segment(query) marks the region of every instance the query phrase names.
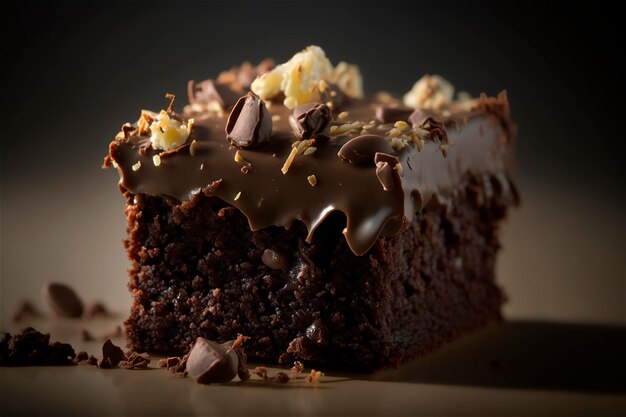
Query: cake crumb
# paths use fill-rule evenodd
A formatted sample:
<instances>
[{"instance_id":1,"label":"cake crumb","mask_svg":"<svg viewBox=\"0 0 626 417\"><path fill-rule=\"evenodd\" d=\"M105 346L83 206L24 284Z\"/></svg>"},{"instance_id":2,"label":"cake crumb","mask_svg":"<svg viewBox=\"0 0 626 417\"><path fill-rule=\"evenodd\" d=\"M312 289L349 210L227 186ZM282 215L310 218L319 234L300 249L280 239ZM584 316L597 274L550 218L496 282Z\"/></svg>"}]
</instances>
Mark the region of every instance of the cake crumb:
<instances>
[{"instance_id":1,"label":"cake crumb","mask_svg":"<svg viewBox=\"0 0 626 417\"><path fill-rule=\"evenodd\" d=\"M291 372L298 374L302 373L304 370L304 365L302 362L298 361L294 361L294 365L291 369Z\"/></svg>"}]
</instances>

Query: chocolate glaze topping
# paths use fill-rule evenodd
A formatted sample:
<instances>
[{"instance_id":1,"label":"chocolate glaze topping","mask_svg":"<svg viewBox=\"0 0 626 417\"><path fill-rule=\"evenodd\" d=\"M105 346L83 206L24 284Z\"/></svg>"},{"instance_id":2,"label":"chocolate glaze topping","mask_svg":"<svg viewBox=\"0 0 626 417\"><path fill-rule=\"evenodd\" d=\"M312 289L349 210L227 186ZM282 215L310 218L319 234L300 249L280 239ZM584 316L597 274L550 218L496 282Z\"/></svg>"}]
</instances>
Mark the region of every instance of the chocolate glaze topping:
<instances>
[{"instance_id":1,"label":"chocolate glaze topping","mask_svg":"<svg viewBox=\"0 0 626 417\"><path fill-rule=\"evenodd\" d=\"M117 136L110 146L110 162L116 162L121 177L120 186L123 192L173 197L182 204L201 191L216 196L239 209L247 218L252 231L271 226L290 227L295 220L303 221L309 232L307 240L311 241L318 226L333 211L343 212L346 217L346 226L343 232L352 251L359 256L365 254L379 236L388 236L399 231L403 223L434 199L445 203L466 177L488 176L499 181L503 190L511 190L507 174L511 161L511 133L506 95L496 98L482 98L472 103L452 103L436 113L436 129L445 129L448 143L442 143L441 137L408 144L399 150L386 145L375 138L363 139L364 149L358 149L353 142L345 147L346 142L363 135L376 135L385 138L393 124L380 125L375 122L378 103L373 100L350 100L342 105L343 117L333 114L329 141L313 143L314 152L298 152L285 174L281 172L297 141L289 121L292 111L277 102L268 107L272 122L271 137L259 147L238 148L228 143L225 130L229 113L187 111L181 115L183 119L194 118L195 122L186 144L173 151L161 152L145 146L147 137L136 130ZM345 134L333 136L333 125L338 129L354 121L370 123L365 132L360 127ZM313 175L317 178L316 186L311 186L306 178ZM156 167L152 158L160 153L160 164ZM363 157L372 159L370 163L363 163ZM419 117L419 123L427 119Z\"/></svg>"}]
</instances>

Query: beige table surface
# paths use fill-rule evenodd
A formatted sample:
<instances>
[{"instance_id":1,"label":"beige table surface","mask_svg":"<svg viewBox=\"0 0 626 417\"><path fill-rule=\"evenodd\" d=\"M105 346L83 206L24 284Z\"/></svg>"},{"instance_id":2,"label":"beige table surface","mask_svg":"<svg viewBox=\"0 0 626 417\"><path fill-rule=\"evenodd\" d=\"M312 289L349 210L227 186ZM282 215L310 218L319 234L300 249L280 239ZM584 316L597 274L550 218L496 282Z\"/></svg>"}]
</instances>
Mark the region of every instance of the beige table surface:
<instances>
[{"instance_id":1,"label":"beige table surface","mask_svg":"<svg viewBox=\"0 0 626 417\"><path fill-rule=\"evenodd\" d=\"M503 230L503 248L498 267L499 280L511 298L504 310L509 321L474 332L436 352L395 369L367 375L348 375L327 370L318 388L305 384L301 378L282 386L254 382L201 386L158 369L140 371L110 370L82 367L0 368L0 415L482 415L626 415L626 318L624 218L620 201L579 194L574 187L558 187L527 179L520 182L524 205L512 213ZM72 342L76 347L96 354L99 342L78 342L77 331L85 327L100 337L122 321L131 300L125 288L127 264L120 243L124 233L121 197L117 193L114 176L94 170L81 176L25 179L18 184L3 184L0 308L2 330L16 331L20 326L10 322L10 312L20 298L33 300L48 316L28 324L52 333L52 339ZM51 319L41 300L41 285L52 280L71 283L85 301L100 300L119 313L117 318L90 322ZM39 192L48 190L44 199Z\"/></svg>"}]
</instances>

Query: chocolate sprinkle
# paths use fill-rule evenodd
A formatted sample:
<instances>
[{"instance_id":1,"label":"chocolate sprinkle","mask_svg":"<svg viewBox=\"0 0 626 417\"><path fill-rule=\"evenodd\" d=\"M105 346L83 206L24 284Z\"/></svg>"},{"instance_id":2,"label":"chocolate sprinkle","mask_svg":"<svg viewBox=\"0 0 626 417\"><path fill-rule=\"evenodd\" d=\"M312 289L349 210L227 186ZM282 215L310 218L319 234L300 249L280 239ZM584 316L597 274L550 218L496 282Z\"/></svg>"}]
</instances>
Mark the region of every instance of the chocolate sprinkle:
<instances>
[{"instance_id":1,"label":"chocolate sprinkle","mask_svg":"<svg viewBox=\"0 0 626 417\"><path fill-rule=\"evenodd\" d=\"M249 93L238 100L230 114L225 129L227 135L227 139L231 144L242 148L253 147L263 143L269 141L272 131L272 118L263 101L257 96L252 93Z\"/></svg>"},{"instance_id":2,"label":"chocolate sprinkle","mask_svg":"<svg viewBox=\"0 0 626 417\"><path fill-rule=\"evenodd\" d=\"M69 286L59 283L49 283L44 289L45 296L56 315L60 317L76 318L81 316L83 312L83 303L74 291Z\"/></svg>"},{"instance_id":3,"label":"chocolate sprinkle","mask_svg":"<svg viewBox=\"0 0 626 417\"><path fill-rule=\"evenodd\" d=\"M324 140L329 138L329 125L331 118L331 112L329 108L326 104L318 103L308 103L294 107L293 113L289 118L290 125L297 139L302 140L314 138Z\"/></svg>"},{"instance_id":4,"label":"chocolate sprinkle","mask_svg":"<svg viewBox=\"0 0 626 417\"><path fill-rule=\"evenodd\" d=\"M387 139L381 136L370 134L366 134L354 138L345 143L339 150L338 155L341 159L355 165L369 165L374 164L374 156L377 152L392 153L393 150L389 144Z\"/></svg>"}]
</instances>

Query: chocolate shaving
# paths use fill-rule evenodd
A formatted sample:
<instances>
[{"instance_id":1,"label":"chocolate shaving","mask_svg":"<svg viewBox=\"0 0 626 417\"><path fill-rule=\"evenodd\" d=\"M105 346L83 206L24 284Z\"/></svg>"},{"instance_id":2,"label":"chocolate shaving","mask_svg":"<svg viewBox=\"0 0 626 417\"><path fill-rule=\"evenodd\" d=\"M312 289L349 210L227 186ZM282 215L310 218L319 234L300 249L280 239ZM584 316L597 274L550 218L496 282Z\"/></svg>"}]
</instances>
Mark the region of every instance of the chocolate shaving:
<instances>
[{"instance_id":1,"label":"chocolate shaving","mask_svg":"<svg viewBox=\"0 0 626 417\"><path fill-rule=\"evenodd\" d=\"M264 103L260 98L252 93L249 93L238 100L230 114L225 129L227 135L227 139L232 145L244 148L257 146L269 140L272 133L272 121L271 116Z\"/></svg>"},{"instance_id":2,"label":"chocolate shaving","mask_svg":"<svg viewBox=\"0 0 626 417\"><path fill-rule=\"evenodd\" d=\"M172 113L173 111L175 100L175 95L170 93L166 93L165 96L166 98L171 100L168 106L167 111L168 113Z\"/></svg>"},{"instance_id":3,"label":"chocolate shaving","mask_svg":"<svg viewBox=\"0 0 626 417\"><path fill-rule=\"evenodd\" d=\"M398 121L402 121L409 122L409 117L414 111L414 109L406 107L394 107L385 104L377 106L375 113L375 120L381 123L392 123Z\"/></svg>"},{"instance_id":4,"label":"chocolate shaving","mask_svg":"<svg viewBox=\"0 0 626 417\"><path fill-rule=\"evenodd\" d=\"M229 85L219 83L210 79L197 83L193 80L188 81L188 94L190 103L208 104L212 102L217 102L222 109L227 110L229 109L239 100L240 94L232 89Z\"/></svg>"},{"instance_id":5,"label":"chocolate shaving","mask_svg":"<svg viewBox=\"0 0 626 417\"><path fill-rule=\"evenodd\" d=\"M120 361L118 367L126 369L143 369L147 368L150 362L150 358L148 354L144 353L131 352L126 355L126 360Z\"/></svg>"},{"instance_id":6,"label":"chocolate shaving","mask_svg":"<svg viewBox=\"0 0 626 417\"><path fill-rule=\"evenodd\" d=\"M392 191L396 186L400 184L400 176L398 170L394 168L400 163L397 157L386 153L377 152L374 159L376 166L376 175L385 191Z\"/></svg>"},{"instance_id":7,"label":"chocolate shaving","mask_svg":"<svg viewBox=\"0 0 626 417\"><path fill-rule=\"evenodd\" d=\"M438 119L434 112L423 109L417 109L410 115L409 119L413 126L414 127L418 127L429 132L428 140L429 139L436 142L447 143L448 139L446 129L444 123Z\"/></svg>"},{"instance_id":8,"label":"chocolate shaving","mask_svg":"<svg viewBox=\"0 0 626 417\"><path fill-rule=\"evenodd\" d=\"M367 165L374 164L374 157L377 152L391 153L394 152L387 139L381 136L370 134L366 134L354 138L345 143L340 149L337 155L343 160L355 165Z\"/></svg>"}]
</instances>

